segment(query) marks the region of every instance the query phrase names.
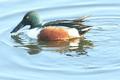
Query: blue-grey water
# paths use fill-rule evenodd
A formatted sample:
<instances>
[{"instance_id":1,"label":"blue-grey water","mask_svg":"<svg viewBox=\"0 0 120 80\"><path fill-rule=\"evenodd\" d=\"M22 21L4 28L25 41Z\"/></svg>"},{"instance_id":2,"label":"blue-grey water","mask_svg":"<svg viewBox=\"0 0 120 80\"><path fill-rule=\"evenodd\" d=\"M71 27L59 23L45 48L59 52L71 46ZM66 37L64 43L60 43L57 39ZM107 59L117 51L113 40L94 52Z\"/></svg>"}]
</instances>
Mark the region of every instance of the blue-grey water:
<instances>
[{"instance_id":1,"label":"blue-grey water","mask_svg":"<svg viewBox=\"0 0 120 80\"><path fill-rule=\"evenodd\" d=\"M119 80L120 78L120 36L120 1L118 0L40 0L5 0L0 0L0 55L0 80L102 80ZM80 44L78 45L80 46L72 46L74 47L68 46L73 43L65 42L59 43L55 42L51 43L47 43L47 44L42 42L38 44L31 40L31 42L27 40L24 36L25 40L20 39L16 36L17 37L12 38L10 32L21 20L24 15L29 11L31 11L32 10L36 10L41 16L41 21L46 22L53 21L51 20L66 19L73 19L78 18L82 16L88 16L83 23L83 24L87 25L92 26L91 30L86 34L85 33L85 38L86 39L78 41L80 40L74 41Z\"/></svg>"}]
</instances>

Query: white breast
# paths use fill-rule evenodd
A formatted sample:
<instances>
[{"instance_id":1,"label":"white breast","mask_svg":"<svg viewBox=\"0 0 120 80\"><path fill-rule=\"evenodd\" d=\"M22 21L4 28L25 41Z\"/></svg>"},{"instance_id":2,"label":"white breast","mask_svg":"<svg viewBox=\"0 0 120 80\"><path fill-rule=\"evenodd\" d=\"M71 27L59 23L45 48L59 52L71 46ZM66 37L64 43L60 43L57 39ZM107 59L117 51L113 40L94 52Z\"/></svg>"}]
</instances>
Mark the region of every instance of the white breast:
<instances>
[{"instance_id":1,"label":"white breast","mask_svg":"<svg viewBox=\"0 0 120 80\"><path fill-rule=\"evenodd\" d=\"M28 30L24 33L26 33L28 37L35 39L37 39L37 35L40 33L41 29L37 28L35 28L33 29Z\"/></svg>"}]
</instances>

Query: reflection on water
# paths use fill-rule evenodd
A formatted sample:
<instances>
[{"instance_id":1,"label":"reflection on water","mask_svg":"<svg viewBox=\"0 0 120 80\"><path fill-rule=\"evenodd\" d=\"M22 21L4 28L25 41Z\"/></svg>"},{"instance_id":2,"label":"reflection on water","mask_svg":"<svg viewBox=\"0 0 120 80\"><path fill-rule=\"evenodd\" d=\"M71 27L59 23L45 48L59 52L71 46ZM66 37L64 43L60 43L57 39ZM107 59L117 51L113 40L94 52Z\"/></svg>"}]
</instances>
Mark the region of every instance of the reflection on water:
<instances>
[{"instance_id":1,"label":"reflection on water","mask_svg":"<svg viewBox=\"0 0 120 80\"><path fill-rule=\"evenodd\" d=\"M15 47L18 47L23 48L30 54L37 54L41 52L43 50L45 51L58 52L62 54L64 54L68 56L72 56L76 54L76 56L83 55L87 55L87 49L92 48L93 46L93 45L92 41L86 39L82 37L78 39L74 39L67 41L42 41L38 42L35 40L32 41L30 38L27 38L29 40L28 42L24 40L25 39L26 39L25 37L24 39L21 37L20 33L19 35L13 35L11 36L15 42L16 44L20 44L19 45L15 45ZM76 52L73 54L69 53L71 52Z\"/></svg>"}]
</instances>

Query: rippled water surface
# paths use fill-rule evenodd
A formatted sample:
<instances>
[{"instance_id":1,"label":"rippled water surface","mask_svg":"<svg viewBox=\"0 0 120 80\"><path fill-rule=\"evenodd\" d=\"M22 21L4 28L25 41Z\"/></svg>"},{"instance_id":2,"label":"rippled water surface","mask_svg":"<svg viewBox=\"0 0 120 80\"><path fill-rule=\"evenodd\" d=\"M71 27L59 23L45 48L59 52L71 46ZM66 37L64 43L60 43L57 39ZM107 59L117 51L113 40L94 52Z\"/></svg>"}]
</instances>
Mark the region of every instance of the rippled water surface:
<instances>
[{"instance_id":1,"label":"rippled water surface","mask_svg":"<svg viewBox=\"0 0 120 80\"><path fill-rule=\"evenodd\" d=\"M0 0L0 6L1 4L0 11L0 47L0 80L74 80L110 80L119 80L120 76L119 77L120 71L120 36L120 1L118 0L62 0L40 0L42 1L36 0L10 0ZM74 41L66 42L36 42L36 40L32 40L28 38L23 35L16 36L12 37L10 33L11 30L19 23L26 12L30 11L32 10L36 10L41 16L40 15L42 23L48 22L53 20L64 19L73 19L78 18L82 16L88 16L83 23L83 24L87 25L92 26L91 30L86 34L84 39L72 40ZM19 36L20 36L24 39L19 38Z\"/></svg>"}]
</instances>

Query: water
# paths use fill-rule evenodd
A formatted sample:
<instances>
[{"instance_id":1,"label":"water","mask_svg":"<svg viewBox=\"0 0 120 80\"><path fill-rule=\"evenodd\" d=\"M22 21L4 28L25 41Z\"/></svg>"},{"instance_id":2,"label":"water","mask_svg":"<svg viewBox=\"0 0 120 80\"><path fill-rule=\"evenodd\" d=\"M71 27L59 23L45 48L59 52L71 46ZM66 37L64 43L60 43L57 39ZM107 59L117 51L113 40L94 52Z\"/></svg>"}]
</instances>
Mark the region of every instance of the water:
<instances>
[{"instance_id":1,"label":"water","mask_svg":"<svg viewBox=\"0 0 120 80\"><path fill-rule=\"evenodd\" d=\"M46 0L41 1L29 0L10 0L12 1L6 0L1 0L0 3L1 7L0 8L0 27L0 68L0 80L74 80L91 80L95 79L97 80L101 80L101 78L104 80L119 80L120 68L120 60L119 56L120 48L119 50L120 44L120 36L119 38L120 32L119 34L120 28L120 8L120 1L118 0L114 1L110 0L83 0L85 1L79 0L50 0L52 1ZM91 30L85 36L86 39L78 40L71 42L57 42L43 43L45 42L38 43L23 36L22 36L24 40L18 38L18 36L14 37L11 37L10 31L19 23L26 12L30 11L31 10L35 10L39 12L41 16L41 20L43 23L46 22L54 20L63 19L71 19L78 18L82 16L88 16L90 17L86 18L84 24L88 25L93 26ZM70 47L74 42L78 45Z\"/></svg>"}]
</instances>

